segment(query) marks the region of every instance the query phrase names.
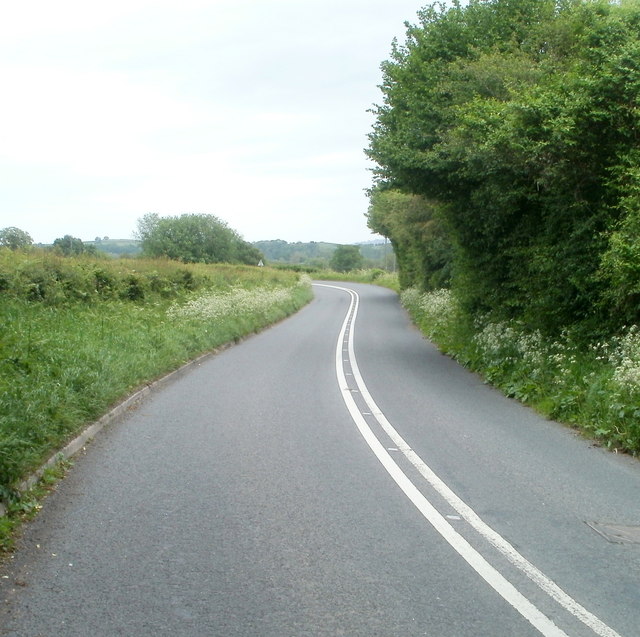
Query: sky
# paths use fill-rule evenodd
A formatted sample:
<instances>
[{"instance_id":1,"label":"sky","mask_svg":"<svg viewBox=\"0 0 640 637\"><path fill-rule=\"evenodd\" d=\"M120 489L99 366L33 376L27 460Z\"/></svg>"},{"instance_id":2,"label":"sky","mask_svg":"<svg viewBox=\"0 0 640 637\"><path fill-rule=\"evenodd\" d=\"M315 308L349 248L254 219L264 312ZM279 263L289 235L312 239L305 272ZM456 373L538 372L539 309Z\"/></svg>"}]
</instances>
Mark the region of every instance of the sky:
<instances>
[{"instance_id":1,"label":"sky","mask_svg":"<svg viewBox=\"0 0 640 637\"><path fill-rule=\"evenodd\" d=\"M0 228L15 226L28 232L36 243L48 243L67 234L89 241L97 237L134 238L138 219L150 211L163 216L197 213L214 214L249 241L274 239L355 243L376 238L366 226L367 197L365 191L372 183L371 164L363 152L375 117L367 109L382 102L380 63L389 58L393 37L405 42L405 22L416 23L421 0L56 0L4 3L0 31Z\"/></svg>"}]
</instances>

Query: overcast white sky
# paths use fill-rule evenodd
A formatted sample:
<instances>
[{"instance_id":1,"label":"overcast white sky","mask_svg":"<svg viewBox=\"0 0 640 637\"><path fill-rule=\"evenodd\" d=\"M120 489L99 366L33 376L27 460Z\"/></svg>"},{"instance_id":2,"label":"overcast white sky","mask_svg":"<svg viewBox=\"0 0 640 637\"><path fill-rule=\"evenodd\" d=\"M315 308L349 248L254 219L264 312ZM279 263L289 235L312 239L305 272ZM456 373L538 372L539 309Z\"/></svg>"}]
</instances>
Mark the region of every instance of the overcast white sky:
<instances>
[{"instance_id":1,"label":"overcast white sky","mask_svg":"<svg viewBox=\"0 0 640 637\"><path fill-rule=\"evenodd\" d=\"M352 243L373 238L366 226L367 199L363 190L371 185L370 165L363 152L373 120L367 109L380 101L381 62L389 57L393 36L404 42L404 21L417 22L416 13L426 2L415 0L40 0L3 3L0 39L0 228L13 225L29 232L36 242L50 242L67 233L87 241L97 237L132 238L137 219L149 211L168 216L194 212L216 214L249 241L268 239Z\"/></svg>"}]
</instances>

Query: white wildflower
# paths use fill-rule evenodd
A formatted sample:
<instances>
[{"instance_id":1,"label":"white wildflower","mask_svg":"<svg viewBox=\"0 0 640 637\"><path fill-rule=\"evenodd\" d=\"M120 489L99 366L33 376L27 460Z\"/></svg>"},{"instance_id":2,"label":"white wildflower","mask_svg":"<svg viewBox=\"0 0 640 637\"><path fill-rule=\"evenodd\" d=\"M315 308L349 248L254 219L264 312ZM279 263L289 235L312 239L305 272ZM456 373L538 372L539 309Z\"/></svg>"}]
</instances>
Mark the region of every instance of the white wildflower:
<instances>
[{"instance_id":1,"label":"white wildflower","mask_svg":"<svg viewBox=\"0 0 640 637\"><path fill-rule=\"evenodd\" d=\"M275 306L288 302L292 295L292 290L285 288L275 288L260 287L250 290L242 288L234 288L227 292L210 292L191 300L183 305L175 304L168 309L167 314L171 319L184 318L207 320L217 320L228 317L263 313Z\"/></svg>"},{"instance_id":2,"label":"white wildflower","mask_svg":"<svg viewBox=\"0 0 640 637\"><path fill-rule=\"evenodd\" d=\"M429 337L433 337L439 332L453 321L457 310L455 300L450 290L444 289L437 290L430 292L422 293L416 288L409 288L404 291L401 296L401 300L404 306L413 311L419 314L422 325Z\"/></svg>"},{"instance_id":3,"label":"white wildflower","mask_svg":"<svg viewBox=\"0 0 640 637\"><path fill-rule=\"evenodd\" d=\"M636 391L640 390L640 333L637 326L632 326L625 335L614 340L614 348L609 355L609 361L615 365L613 379L621 388L630 391Z\"/></svg>"}]
</instances>

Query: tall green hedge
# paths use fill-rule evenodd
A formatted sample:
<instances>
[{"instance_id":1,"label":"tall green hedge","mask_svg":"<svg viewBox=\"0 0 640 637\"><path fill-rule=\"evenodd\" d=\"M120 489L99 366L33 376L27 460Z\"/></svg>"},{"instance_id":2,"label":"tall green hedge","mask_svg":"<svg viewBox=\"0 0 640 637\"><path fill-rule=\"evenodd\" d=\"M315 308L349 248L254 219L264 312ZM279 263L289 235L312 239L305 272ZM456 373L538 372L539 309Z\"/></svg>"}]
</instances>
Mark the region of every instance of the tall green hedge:
<instances>
[{"instance_id":1,"label":"tall green hedge","mask_svg":"<svg viewBox=\"0 0 640 637\"><path fill-rule=\"evenodd\" d=\"M448 8L437 3L419 12L419 24L408 28L406 44L393 47L391 59L383 64L383 101L376 109L376 120L367 152L378 165L373 195L394 190L422 197L436 207L450 246L451 284L466 310L473 315L491 315L498 320L516 318L532 329L554 334L570 327L588 334L613 331L640 319L640 252L637 239L640 226L640 38L640 3L636 0L472 0L466 5L456 2ZM403 261L401 253L433 251L433 236L415 231L415 222L405 211L384 222L382 229L398 249L400 266L415 270L404 274L405 281L415 284L416 258ZM421 286L429 290L429 272L422 272ZM380 229L380 219L370 213L371 227Z\"/></svg>"}]
</instances>

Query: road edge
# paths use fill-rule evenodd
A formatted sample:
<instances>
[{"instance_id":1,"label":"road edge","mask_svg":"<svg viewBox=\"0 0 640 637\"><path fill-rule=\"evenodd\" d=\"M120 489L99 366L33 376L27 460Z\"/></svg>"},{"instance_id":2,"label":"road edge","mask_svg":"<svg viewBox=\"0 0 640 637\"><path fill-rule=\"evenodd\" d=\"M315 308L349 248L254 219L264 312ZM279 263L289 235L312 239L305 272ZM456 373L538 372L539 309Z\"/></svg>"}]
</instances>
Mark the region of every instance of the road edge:
<instances>
[{"instance_id":1,"label":"road edge","mask_svg":"<svg viewBox=\"0 0 640 637\"><path fill-rule=\"evenodd\" d=\"M152 393L159 390L168 383L183 375L209 358L213 357L251 337L253 333L244 337L229 342L202 354L182 365L176 369L146 384L121 400L106 413L97 420L89 424L74 438L61 449L52 454L42 465L17 485L16 490L18 494L23 494L33 487L42 477L47 469L61 461L70 459L75 455L104 428L130 410L138 406ZM7 515L7 504L0 501L0 517Z\"/></svg>"}]
</instances>

